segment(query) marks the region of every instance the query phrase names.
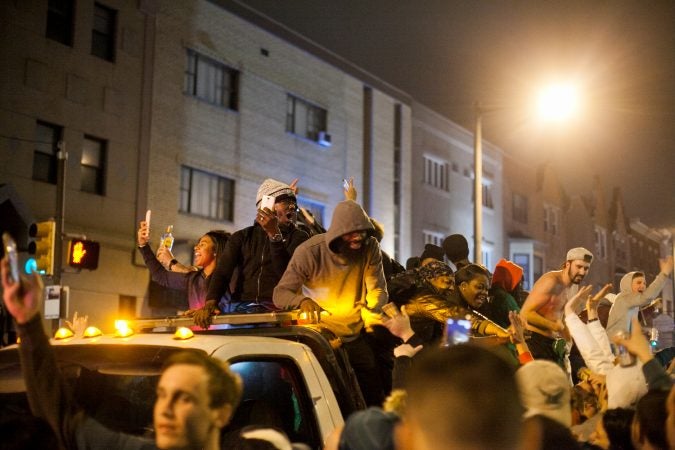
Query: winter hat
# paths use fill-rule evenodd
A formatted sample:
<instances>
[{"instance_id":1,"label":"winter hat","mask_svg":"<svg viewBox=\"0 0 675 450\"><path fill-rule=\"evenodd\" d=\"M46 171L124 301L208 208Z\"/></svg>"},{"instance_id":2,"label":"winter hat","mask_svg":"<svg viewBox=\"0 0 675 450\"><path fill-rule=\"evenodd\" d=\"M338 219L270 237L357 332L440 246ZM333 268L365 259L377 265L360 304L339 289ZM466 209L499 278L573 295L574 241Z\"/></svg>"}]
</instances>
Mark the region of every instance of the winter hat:
<instances>
[{"instance_id":1,"label":"winter hat","mask_svg":"<svg viewBox=\"0 0 675 450\"><path fill-rule=\"evenodd\" d=\"M433 244L427 243L424 248L424 250L421 255L419 259L423 260L427 258L433 258L440 261L444 261L444 252L442 248L438 246Z\"/></svg>"},{"instance_id":2,"label":"winter hat","mask_svg":"<svg viewBox=\"0 0 675 450\"><path fill-rule=\"evenodd\" d=\"M272 196L278 199L283 196L295 197L295 193L288 184L269 178L264 180L257 192L256 199L256 206L259 206L261 202L264 195Z\"/></svg>"},{"instance_id":3,"label":"winter hat","mask_svg":"<svg viewBox=\"0 0 675 450\"><path fill-rule=\"evenodd\" d=\"M593 254L588 250L582 247L576 247L578 248L573 248L568 251L566 257L566 261L581 260L591 263L593 258Z\"/></svg>"},{"instance_id":4,"label":"winter hat","mask_svg":"<svg viewBox=\"0 0 675 450\"><path fill-rule=\"evenodd\" d=\"M445 253L449 260L453 262L460 261L468 258L469 252L468 243L466 239L463 235L459 234L452 234L445 238L442 244Z\"/></svg>"},{"instance_id":5,"label":"winter hat","mask_svg":"<svg viewBox=\"0 0 675 450\"><path fill-rule=\"evenodd\" d=\"M494 271L492 279L492 285L501 287L502 288L509 292L513 291L523 277L523 268L512 262L502 258L496 265Z\"/></svg>"},{"instance_id":6,"label":"winter hat","mask_svg":"<svg viewBox=\"0 0 675 450\"><path fill-rule=\"evenodd\" d=\"M401 420L396 414L390 412L386 412L379 408L372 408L353 413L347 418L340 436L339 450L394 450L393 433L394 426Z\"/></svg>"},{"instance_id":7,"label":"winter hat","mask_svg":"<svg viewBox=\"0 0 675 450\"><path fill-rule=\"evenodd\" d=\"M526 409L525 418L540 414L556 420L567 427L571 427L571 408L570 404L571 390L567 375L557 364L546 360L537 359L520 367L516 372L516 379L520 392L521 402Z\"/></svg>"}]
</instances>

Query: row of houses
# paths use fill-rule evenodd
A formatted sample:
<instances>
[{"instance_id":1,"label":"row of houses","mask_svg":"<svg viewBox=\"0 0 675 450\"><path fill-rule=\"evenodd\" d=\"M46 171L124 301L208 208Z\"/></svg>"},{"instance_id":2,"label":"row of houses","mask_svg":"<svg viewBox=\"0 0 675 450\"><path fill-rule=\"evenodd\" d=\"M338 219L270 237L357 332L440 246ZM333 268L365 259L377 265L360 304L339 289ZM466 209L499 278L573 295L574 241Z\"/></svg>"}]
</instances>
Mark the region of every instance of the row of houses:
<instances>
[{"instance_id":1,"label":"row of houses","mask_svg":"<svg viewBox=\"0 0 675 450\"><path fill-rule=\"evenodd\" d=\"M164 226L174 225L176 257L189 262L193 243L208 229L237 230L253 223L257 187L267 177L288 181L299 178L299 203L328 225L334 205L342 199L342 180L354 176L363 208L386 227L382 247L400 261L421 253L425 243L438 243L450 233L460 233L473 240L473 134L391 85L238 2L221 0L29 0L2 3L0 131L0 203L3 229L14 231L25 249L27 224L56 215L58 148L65 150L64 218L66 234L84 234L102 244L98 270L80 273L64 270L58 281L70 288L66 315L80 311L99 323L111 323L121 310L143 315L157 312L148 300L148 275L135 248L135 231L147 208L152 210L152 239L157 242ZM672 248L672 237L629 219L618 190L607 203L600 183L584 198L568 198L552 167L531 168L518 163L499 147L484 141L483 180L483 262L490 268L503 256L525 267L527 287L544 271L558 267L568 247L583 245L597 253L591 276L593 283L613 279L638 266L654 276L657 257ZM670 291L668 311L672 311L672 285Z\"/></svg>"}]
</instances>

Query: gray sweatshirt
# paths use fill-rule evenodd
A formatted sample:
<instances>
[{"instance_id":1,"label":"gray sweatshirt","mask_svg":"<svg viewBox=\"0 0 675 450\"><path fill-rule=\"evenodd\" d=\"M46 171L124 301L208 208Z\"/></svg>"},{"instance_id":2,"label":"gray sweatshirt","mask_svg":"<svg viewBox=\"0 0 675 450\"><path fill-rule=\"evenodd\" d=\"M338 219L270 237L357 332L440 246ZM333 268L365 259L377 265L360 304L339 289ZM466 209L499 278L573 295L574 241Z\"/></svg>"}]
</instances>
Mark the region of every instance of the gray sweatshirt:
<instances>
[{"instance_id":1,"label":"gray sweatshirt","mask_svg":"<svg viewBox=\"0 0 675 450\"><path fill-rule=\"evenodd\" d=\"M629 272L621 279L620 286L621 291L617 296L609 313L606 330L610 339L619 331L629 331L632 318L636 316L639 311L639 307L647 305L655 298L659 295L667 279L667 274L659 273L652 283L647 287L643 293L636 292L632 292L631 285L634 272Z\"/></svg>"}]
</instances>

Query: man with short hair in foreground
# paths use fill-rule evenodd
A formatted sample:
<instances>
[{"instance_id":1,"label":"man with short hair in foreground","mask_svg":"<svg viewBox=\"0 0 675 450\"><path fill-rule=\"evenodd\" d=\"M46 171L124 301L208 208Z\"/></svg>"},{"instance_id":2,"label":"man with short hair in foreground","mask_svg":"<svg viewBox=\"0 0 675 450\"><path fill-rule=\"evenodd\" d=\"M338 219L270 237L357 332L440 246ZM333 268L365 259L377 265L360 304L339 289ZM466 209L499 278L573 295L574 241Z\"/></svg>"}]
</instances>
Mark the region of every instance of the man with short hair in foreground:
<instances>
[{"instance_id":1,"label":"man with short hair in foreground","mask_svg":"<svg viewBox=\"0 0 675 450\"><path fill-rule=\"evenodd\" d=\"M396 431L397 449L406 450L456 449L460 450L497 449L513 449L520 448L522 428L521 420L523 411L518 393L513 366L504 359L486 348L470 344L463 344L444 349L432 349L417 356L406 378L407 404L402 423Z\"/></svg>"},{"instance_id":2,"label":"man with short hair in foreground","mask_svg":"<svg viewBox=\"0 0 675 450\"><path fill-rule=\"evenodd\" d=\"M7 258L1 261L0 271L5 305L15 321L21 342L19 350L28 399L33 414L48 421L58 438L60 447L64 448L139 449L192 449L220 450L220 432L228 423L241 398L242 384L238 375L230 371L227 364L197 351L182 351L171 356L165 363L157 388L157 399L154 406L153 418L155 433L155 441L132 435L110 430L77 408L57 367L55 356L43 329L39 312L42 293L42 284L39 275L17 282L10 279Z\"/></svg>"}]
</instances>

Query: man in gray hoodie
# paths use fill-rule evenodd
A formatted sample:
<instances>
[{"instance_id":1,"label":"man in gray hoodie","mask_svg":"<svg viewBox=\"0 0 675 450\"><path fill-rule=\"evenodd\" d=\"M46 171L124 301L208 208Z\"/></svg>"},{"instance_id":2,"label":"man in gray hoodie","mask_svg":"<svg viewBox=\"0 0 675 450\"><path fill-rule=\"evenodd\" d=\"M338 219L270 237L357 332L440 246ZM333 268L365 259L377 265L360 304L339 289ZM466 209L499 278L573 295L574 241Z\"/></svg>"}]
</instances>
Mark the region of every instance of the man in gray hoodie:
<instances>
[{"instance_id":1,"label":"man in gray hoodie","mask_svg":"<svg viewBox=\"0 0 675 450\"><path fill-rule=\"evenodd\" d=\"M637 315L639 311L639 307L649 304L653 299L657 297L663 288L667 279L673 270L673 257L669 256L668 258L659 260L660 272L651 284L647 287L644 273L640 272L629 272L620 280L620 292L615 299L614 303L609 313L606 330L610 340L618 331L629 331L631 319Z\"/></svg>"},{"instance_id":2,"label":"man in gray hoodie","mask_svg":"<svg viewBox=\"0 0 675 450\"><path fill-rule=\"evenodd\" d=\"M337 336L345 349L359 381L364 398L369 405L379 405L385 397L372 350L364 338L365 328L364 318L378 316L388 297L379 244L371 234L374 226L360 205L351 200L344 200L336 206L330 226L325 234L315 235L297 247L284 274L272 293L275 306L284 309L300 308L313 322L320 322Z\"/></svg>"}]
</instances>

